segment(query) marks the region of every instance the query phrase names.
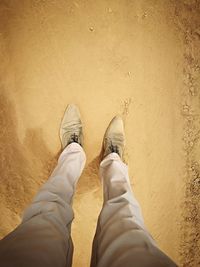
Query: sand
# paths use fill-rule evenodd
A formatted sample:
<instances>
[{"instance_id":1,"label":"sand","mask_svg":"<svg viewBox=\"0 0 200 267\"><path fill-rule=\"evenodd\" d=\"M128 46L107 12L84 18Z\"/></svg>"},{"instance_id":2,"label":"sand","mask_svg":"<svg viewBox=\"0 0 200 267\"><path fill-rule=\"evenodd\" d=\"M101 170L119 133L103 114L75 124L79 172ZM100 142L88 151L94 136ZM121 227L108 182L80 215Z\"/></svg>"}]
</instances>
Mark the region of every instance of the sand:
<instances>
[{"instance_id":1,"label":"sand","mask_svg":"<svg viewBox=\"0 0 200 267\"><path fill-rule=\"evenodd\" d=\"M199 226L200 222L200 159L200 104L200 77L200 5L199 1L162 1L150 0L132 1L78 0L74 1L54 0L0 0L0 174L0 237L5 236L20 223L23 210L29 204L39 188L48 178L56 163L61 148L58 133L62 115L68 103L75 103L80 107L84 128L84 146L87 156L86 168L79 182L74 201L75 218L72 229L72 234L75 246L73 267L89 266L92 241L96 225L96 221L102 205L102 190L98 175L98 158L105 129L114 115L121 114L125 122L126 142L125 160L129 166L130 179L135 194L141 205L146 225L161 249L176 261L180 266L195 267L200 266Z\"/></svg>"}]
</instances>

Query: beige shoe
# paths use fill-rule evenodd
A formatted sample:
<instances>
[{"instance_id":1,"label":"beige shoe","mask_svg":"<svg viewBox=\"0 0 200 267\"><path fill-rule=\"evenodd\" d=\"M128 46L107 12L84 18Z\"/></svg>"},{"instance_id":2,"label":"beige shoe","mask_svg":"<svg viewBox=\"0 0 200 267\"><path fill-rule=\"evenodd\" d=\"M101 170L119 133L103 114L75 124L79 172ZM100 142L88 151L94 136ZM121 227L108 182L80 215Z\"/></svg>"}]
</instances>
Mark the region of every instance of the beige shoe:
<instances>
[{"instance_id":1,"label":"beige shoe","mask_svg":"<svg viewBox=\"0 0 200 267\"><path fill-rule=\"evenodd\" d=\"M83 141L82 124L79 110L77 106L73 104L69 104L64 114L64 116L61 123L60 132L60 137L63 149L69 144L74 142L80 144L82 147Z\"/></svg>"},{"instance_id":2,"label":"beige shoe","mask_svg":"<svg viewBox=\"0 0 200 267\"><path fill-rule=\"evenodd\" d=\"M113 118L108 127L105 133L103 142L103 146L101 154L101 159L105 158L108 154L115 152L116 153L120 156L121 160L123 158L123 154L125 143L125 139L124 126L122 118L119 116L117 116Z\"/></svg>"}]
</instances>

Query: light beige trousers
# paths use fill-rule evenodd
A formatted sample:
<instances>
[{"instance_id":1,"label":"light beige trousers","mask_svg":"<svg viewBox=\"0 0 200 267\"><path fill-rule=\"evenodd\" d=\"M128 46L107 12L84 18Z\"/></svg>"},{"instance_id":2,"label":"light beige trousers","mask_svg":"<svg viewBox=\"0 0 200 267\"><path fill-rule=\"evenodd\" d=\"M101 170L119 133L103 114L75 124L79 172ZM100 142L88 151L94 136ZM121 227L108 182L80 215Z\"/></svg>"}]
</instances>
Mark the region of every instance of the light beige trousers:
<instances>
[{"instance_id":1,"label":"light beige trousers","mask_svg":"<svg viewBox=\"0 0 200 267\"><path fill-rule=\"evenodd\" d=\"M41 188L31 204L26 210L21 224L12 232L0 241L0 267L70 267L72 263L73 250L73 246L70 234L73 217L72 200L76 184L84 167L86 158L82 147L76 143L72 143L66 147L60 156L57 166L48 180ZM94 239L92 252L91 267L156 267L175 266L177 265L158 249L154 241L146 229L143 220L139 204L134 197L130 186L127 167L116 153L112 153L105 158L101 163L100 168L100 175L102 180L104 193L104 204L98 220L96 234Z\"/></svg>"}]
</instances>

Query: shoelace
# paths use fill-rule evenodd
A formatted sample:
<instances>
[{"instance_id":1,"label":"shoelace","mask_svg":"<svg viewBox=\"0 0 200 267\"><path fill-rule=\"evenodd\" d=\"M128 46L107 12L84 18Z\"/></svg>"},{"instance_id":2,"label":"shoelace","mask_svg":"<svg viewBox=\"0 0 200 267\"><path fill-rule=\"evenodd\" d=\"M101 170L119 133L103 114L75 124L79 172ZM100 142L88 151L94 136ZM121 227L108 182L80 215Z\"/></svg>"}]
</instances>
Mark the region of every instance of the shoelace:
<instances>
[{"instance_id":1,"label":"shoelace","mask_svg":"<svg viewBox=\"0 0 200 267\"><path fill-rule=\"evenodd\" d=\"M69 142L69 144L73 142L78 143L79 143L79 136L77 134L73 133L74 134L71 134Z\"/></svg>"},{"instance_id":2,"label":"shoelace","mask_svg":"<svg viewBox=\"0 0 200 267\"><path fill-rule=\"evenodd\" d=\"M119 147L116 145L114 145L111 143L110 147L109 147L113 154L113 152L114 152L118 154L119 155L120 154L119 151Z\"/></svg>"}]
</instances>

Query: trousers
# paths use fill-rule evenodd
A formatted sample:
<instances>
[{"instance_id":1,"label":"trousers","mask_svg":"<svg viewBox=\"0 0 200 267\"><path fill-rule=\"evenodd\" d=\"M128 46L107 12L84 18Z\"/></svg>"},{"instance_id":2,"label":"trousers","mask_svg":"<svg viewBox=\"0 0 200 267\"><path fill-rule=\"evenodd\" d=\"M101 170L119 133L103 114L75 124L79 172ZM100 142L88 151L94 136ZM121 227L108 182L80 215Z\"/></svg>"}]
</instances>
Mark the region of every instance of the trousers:
<instances>
[{"instance_id":1,"label":"trousers","mask_svg":"<svg viewBox=\"0 0 200 267\"><path fill-rule=\"evenodd\" d=\"M80 145L76 143L72 143L64 149L59 158L57 166L48 180L41 188L33 200L31 205L25 210L21 224L12 232L5 237L0 242L0 267L69 267L72 265L73 245L70 233L73 219L72 200L76 185L84 167L86 159L85 153ZM146 228L144 222L139 204L133 194L129 181L127 165L122 162L117 153L111 153L100 163L100 175L103 186L104 198L103 207L100 213L92 248L91 267L158 267L177 266L173 261L160 250Z\"/></svg>"}]
</instances>

